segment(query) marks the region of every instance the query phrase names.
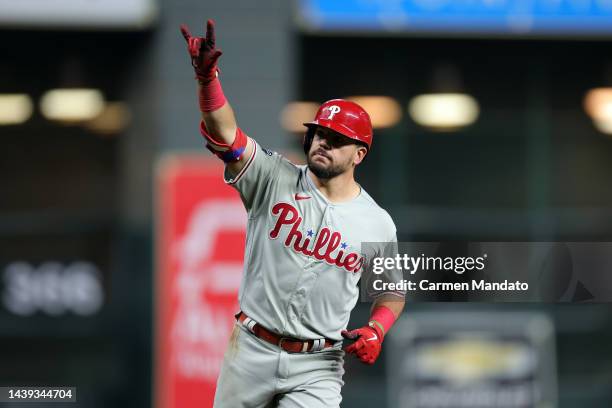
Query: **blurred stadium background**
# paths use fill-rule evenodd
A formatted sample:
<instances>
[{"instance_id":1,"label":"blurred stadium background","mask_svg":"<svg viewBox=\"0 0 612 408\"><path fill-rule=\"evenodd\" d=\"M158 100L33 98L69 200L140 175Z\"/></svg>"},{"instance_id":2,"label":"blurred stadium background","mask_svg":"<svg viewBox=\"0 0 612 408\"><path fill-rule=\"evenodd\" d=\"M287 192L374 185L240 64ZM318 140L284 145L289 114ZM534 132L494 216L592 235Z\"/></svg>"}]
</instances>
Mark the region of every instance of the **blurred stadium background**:
<instances>
[{"instance_id":1,"label":"blurred stadium background","mask_svg":"<svg viewBox=\"0 0 612 408\"><path fill-rule=\"evenodd\" d=\"M54 0L41 3L0 0L0 170L0 385L62 385L78 387L78 407L141 407L206 406L206 377L215 366L214 359L201 361L209 372L180 379L180 373L165 366L173 338L162 318L174 293L169 289L162 252L174 257L165 217L164 195L177 172L210 162L197 129L199 119L192 73L178 27L183 22L201 34L206 17L217 21L223 86L242 128L264 145L300 158L301 119L312 115L315 104L334 97L359 97L377 125L373 150L358 172L359 181L395 219L400 240L611 241L612 233L612 2L603 0L381 1L264 0L260 1L126 0L100 3ZM343 406L352 407L607 407L612 406L612 306L587 302L580 304L411 303L374 368L347 360ZM240 235L234 229L214 243L223 248L221 257L241 258ZM236 198L229 188L208 180L202 191L230 201ZM206 295L209 306L226 305L214 314L230 315L233 305ZM367 318L369 305L359 303L351 319L358 323ZM195 315L198 324L212 324L225 318ZM195 345L192 351L206 353L206 342Z\"/></svg>"}]
</instances>

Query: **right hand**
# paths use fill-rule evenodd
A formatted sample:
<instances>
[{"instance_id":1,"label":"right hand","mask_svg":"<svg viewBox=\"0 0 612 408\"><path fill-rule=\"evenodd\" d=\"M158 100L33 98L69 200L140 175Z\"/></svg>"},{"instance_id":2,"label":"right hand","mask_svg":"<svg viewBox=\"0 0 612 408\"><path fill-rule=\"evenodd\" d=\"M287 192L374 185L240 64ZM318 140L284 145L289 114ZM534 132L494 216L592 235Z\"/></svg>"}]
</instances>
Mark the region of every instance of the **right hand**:
<instances>
[{"instance_id":1,"label":"right hand","mask_svg":"<svg viewBox=\"0 0 612 408\"><path fill-rule=\"evenodd\" d=\"M195 37L191 35L187 26L183 24L180 27L181 32L187 42L189 54L196 74L196 78L202 83L206 83L215 79L217 75L217 60L222 55L222 51L215 46L214 20L207 20L206 37Z\"/></svg>"}]
</instances>

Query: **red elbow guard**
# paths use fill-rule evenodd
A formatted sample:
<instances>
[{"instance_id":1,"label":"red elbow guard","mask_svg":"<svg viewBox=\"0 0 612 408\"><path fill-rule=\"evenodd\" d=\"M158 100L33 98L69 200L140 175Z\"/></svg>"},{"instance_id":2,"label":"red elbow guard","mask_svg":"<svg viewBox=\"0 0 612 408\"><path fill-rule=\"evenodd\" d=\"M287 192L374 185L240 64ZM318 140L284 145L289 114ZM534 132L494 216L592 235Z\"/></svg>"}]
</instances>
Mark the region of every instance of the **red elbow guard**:
<instances>
[{"instance_id":1,"label":"red elbow guard","mask_svg":"<svg viewBox=\"0 0 612 408\"><path fill-rule=\"evenodd\" d=\"M216 139L207 132L204 121L201 121L200 126L200 131L207 141L206 147L214 154L226 163L235 162L240 160L246 149L248 139L246 134L239 128L236 129L235 139L231 145L229 145Z\"/></svg>"}]
</instances>

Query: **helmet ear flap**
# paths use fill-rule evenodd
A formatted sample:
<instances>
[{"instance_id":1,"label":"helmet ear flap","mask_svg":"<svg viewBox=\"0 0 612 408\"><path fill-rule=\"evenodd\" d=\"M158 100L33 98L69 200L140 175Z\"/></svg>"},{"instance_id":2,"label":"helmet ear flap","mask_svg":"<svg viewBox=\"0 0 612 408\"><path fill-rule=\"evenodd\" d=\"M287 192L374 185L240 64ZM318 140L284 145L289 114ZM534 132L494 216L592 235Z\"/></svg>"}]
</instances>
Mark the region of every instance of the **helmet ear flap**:
<instances>
[{"instance_id":1,"label":"helmet ear flap","mask_svg":"<svg viewBox=\"0 0 612 408\"><path fill-rule=\"evenodd\" d=\"M303 142L304 151L307 156L311 147L315 132L315 126L309 126L306 131L304 135Z\"/></svg>"}]
</instances>

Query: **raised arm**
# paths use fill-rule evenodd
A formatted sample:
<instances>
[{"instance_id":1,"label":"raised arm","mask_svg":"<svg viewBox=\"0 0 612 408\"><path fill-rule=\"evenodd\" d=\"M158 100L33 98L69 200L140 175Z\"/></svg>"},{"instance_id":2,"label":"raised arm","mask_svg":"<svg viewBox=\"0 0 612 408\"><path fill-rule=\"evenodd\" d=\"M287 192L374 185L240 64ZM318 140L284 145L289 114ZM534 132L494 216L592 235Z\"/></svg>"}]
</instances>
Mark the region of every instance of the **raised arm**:
<instances>
[{"instance_id":1,"label":"raised arm","mask_svg":"<svg viewBox=\"0 0 612 408\"><path fill-rule=\"evenodd\" d=\"M218 76L217 61L222 54L221 50L216 47L216 43L213 20L207 20L206 37L195 37L191 35L187 26L181 24L181 31L186 41L197 81L197 91L202 120L200 128L202 135L207 139L207 147L225 162L231 173L238 174L252 154L253 150L253 142L238 128L232 108L225 98Z\"/></svg>"}]
</instances>

